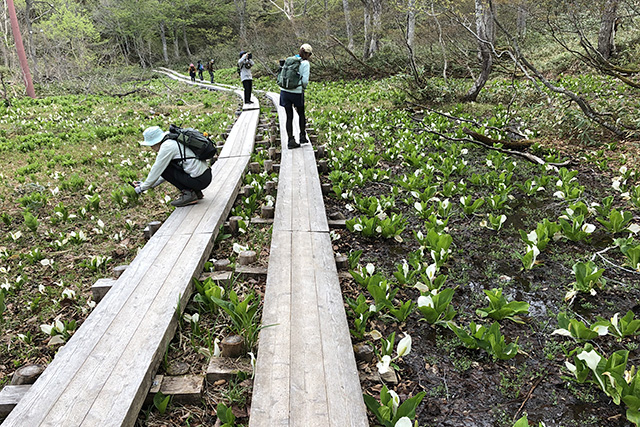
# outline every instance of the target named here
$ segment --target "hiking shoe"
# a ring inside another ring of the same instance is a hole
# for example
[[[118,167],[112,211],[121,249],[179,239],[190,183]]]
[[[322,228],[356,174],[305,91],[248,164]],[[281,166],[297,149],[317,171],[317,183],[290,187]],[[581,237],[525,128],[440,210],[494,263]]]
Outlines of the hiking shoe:
[[[204,197],[204,195],[202,191],[200,190],[196,190],[195,192],[198,200],[203,199]]]
[[[288,148],[291,149],[299,148],[300,146],[301,145],[294,141],[293,142],[289,142],[288,144]]]
[[[300,145],[309,143],[309,141],[306,136],[306,135],[302,134],[304,135],[300,135]]]
[[[190,190],[182,190],[181,196],[175,200],[171,202],[171,206],[172,205],[176,207],[181,207],[196,203],[198,199],[197,195],[194,191]]]

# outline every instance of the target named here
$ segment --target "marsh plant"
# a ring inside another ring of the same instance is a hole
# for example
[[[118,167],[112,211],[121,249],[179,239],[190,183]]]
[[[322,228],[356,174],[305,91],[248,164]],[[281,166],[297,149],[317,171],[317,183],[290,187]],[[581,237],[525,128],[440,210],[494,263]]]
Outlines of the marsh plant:
[[[416,415],[416,409],[426,394],[424,391],[418,393],[414,396],[400,403],[400,398],[396,392],[387,388],[384,384],[380,392],[380,401],[369,395],[363,395],[366,406],[375,416],[378,422],[385,427],[391,427],[412,426],[412,421]]]

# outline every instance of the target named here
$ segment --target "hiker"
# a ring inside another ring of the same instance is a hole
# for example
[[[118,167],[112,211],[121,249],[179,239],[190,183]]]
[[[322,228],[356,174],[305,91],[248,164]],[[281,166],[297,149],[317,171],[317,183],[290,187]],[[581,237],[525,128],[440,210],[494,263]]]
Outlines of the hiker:
[[[239,55],[238,65],[238,69],[240,76],[244,89],[244,104],[251,104],[252,82],[252,77],[251,68],[254,64],[254,61],[252,59],[252,53],[250,52],[241,51]]]
[[[206,69],[208,72],[210,76],[211,83],[214,83],[214,59],[211,59],[207,64]]]
[[[204,197],[202,191],[211,183],[212,177],[211,169],[206,161],[197,159],[192,150],[173,139],[168,138],[169,132],[165,132],[158,126],[153,126],[148,128],[143,132],[144,140],[139,143],[143,146],[150,146],[157,154],[156,159],[145,181],[133,183],[137,195],[166,181],[178,188],[181,192],[181,196],[171,202],[172,206],[181,207],[195,203]]]
[[[204,67],[200,60],[197,61],[197,66],[198,76],[201,81],[203,80],[203,75]]]
[[[191,63],[188,68],[188,71],[192,82],[195,82],[196,80],[196,68],[194,64],[192,63]]]
[[[312,47],[306,43],[300,46],[298,54],[292,58],[300,58],[299,71],[299,75],[300,79],[297,87],[288,89],[281,86],[280,97],[280,106],[284,107],[286,114],[286,128],[288,139],[288,149],[299,148],[301,144],[305,144],[309,142],[306,135],[306,122],[304,102],[304,92],[309,83],[310,69],[310,65],[308,60],[312,54]],[[300,130],[299,143],[297,143],[293,134],[293,107],[295,107],[299,117],[299,126]]]

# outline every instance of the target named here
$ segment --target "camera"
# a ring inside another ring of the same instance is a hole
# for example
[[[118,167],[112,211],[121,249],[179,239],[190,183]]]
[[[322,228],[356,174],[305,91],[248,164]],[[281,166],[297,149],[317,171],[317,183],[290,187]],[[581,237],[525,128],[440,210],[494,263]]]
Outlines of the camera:
[[[252,59],[252,54],[250,51],[247,55],[248,60],[249,59]]]

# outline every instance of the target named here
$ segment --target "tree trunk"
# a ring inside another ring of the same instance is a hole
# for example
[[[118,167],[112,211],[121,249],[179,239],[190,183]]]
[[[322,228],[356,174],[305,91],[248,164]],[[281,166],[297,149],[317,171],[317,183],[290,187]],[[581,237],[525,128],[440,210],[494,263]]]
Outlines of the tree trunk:
[[[350,15],[350,8],[348,0],[342,0],[345,19],[347,38],[348,41],[347,46],[352,52],[355,47],[353,36],[353,32],[351,20]]]
[[[246,0],[234,0],[239,22],[239,38],[242,44],[246,44],[247,40],[246,35],[246,24],[245,20],[247,3]]]
[[[165,64],[168,64],[169,60],[168,55],[167,42],[165,29],[165,25],[164,21],[160,21],[160,30],[162,46],[163,53],[163,57]]]
[[[448,63],[446,47],[443,38],[443,34],[442,27],[440,23],[434,7],[434,2],[431,2],[431,15],[434,19],[438,30],[438,38],[442,53],[443,57],[443,77],[446,82],[447,76]]]
[[[368,51],[368,58],[372,57],[377,53],[380,48],[381,25],[382,7],[382,0],[371,0],[372,7],[371,24],[371,39]]]
[[[615,24],[617,17],[618,0],[607,0],[605,4],[601,19],[598,40],[598,51],[606,61],[608,60],[615,51]]]
[[[406,35],[407,45],[413,50],[415,35],[416,10],[415,0],[408,0],[407,9],[407,26]]]
[[[364,7],[363,10],[364,11],[363,22],[364,44],[363,49],[363,59],[366,60],[368,59],[368,47],[370,42],[371,32],[370,27],[371,19],[370,4],[368,0],[363,0]]]
[[[183,24],[182,30],[183,40],[185,47],[186,52],[189,58],[192,56],[189,45],[186,30],[186,28]]]
[[[33,35],[31,17],[31,8],[33,4],[33,0],[25,0],[25,18],[26,26],[28,37],[28,51],[31,62],[33,66],[34,73],[37,81],[39,74],[37,64],[37,59],[35,49],[35,45],[33,39]]]
[[[475,0],[476,33],[478,40],[478,55],[481,67],[481,71],[473,86],[463,98],[464,101],[475,101],[478,95],[488,80],[492,67],[492,48],[495,38],[495,26],[493,20],[493,14],[492,3],[488,0]]]
[[[173,33],[173,40],[174,52],[174,56],[176,60],[180,58],[179,47],[179,40],[177,31],[174,28]]]
[[[17,53],[22,70],[27,95],[32,98],[35,98],[35,92],[25,52],[21,34],[19,28],[17,17],[13,0],[6,0],[11,23],[12,31],[14,37]]]
[[[1,23],[0,30],[0,34],[2,34],[2,43],[3,65],[7,67],[12,68],[10,66],[12,59],[10,52],[8,48],[11,44],[9,40],[9,28],[10,26],[6,4],[6,2],[3,2],[4,9],[2,15],[4,18]]]
[[[518,38],[523,39],[526,35],[526,27],[528,14],[527,10],[522,3],[517,6],[517,32]]]

